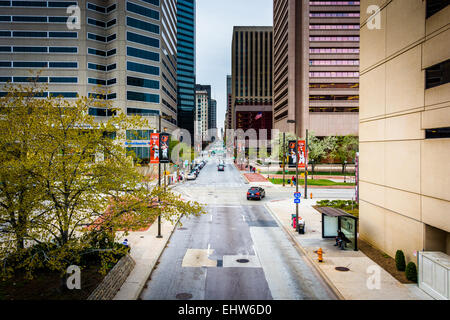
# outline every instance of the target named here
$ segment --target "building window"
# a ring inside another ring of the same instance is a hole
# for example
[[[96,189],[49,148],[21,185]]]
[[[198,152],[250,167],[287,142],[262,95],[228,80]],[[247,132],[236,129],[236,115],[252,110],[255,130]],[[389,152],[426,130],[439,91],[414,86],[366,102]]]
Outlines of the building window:
[[[426,18],[428,18],[432,16],[440,11],[449,5],[449,1],[447,0],[427,0],[426,3]]]
[[[426,89],[428,89],[445,84],[450,82],[450,59],[446,61],[435,65],[426,69]]]
[[[435,139],[450,138],[450,127],[445,127],[447,128],[442,128],[428,129],[424,130],[426,131],[426,139]]]
[[[155,75],[159,76],[159,67],[137,63],[129,61],[127,63],[127,70],[137,72],[144,73],[148,74]]]
[[[127,41],[129,41],[145,45],[157,48],[160,46],[159,39],[148,37],[134,33],[130,32],[127,32]]]
[[[127,100],[133,101],[137,101],[153,103],[160,103],[160,96],[155,94],[151,94],[138,92],[127,91]]]
[[[127,85],[132,86],[147,88],[154,89],[160,89],[160,85],[159,81],[147,79],[132,77],[128,76],[127,79]]]
[[[158,110],[143,109],[131,108],[127,108],[127,115],[130,116],[138,115],[143,116],[155,116],[160,114]]]
[[[159,62],[160,58],[160,57],[159,53],[157,53],[132,47],[127,47],[127,56],[131,56],[134,57],[148,60],[155,61]]]

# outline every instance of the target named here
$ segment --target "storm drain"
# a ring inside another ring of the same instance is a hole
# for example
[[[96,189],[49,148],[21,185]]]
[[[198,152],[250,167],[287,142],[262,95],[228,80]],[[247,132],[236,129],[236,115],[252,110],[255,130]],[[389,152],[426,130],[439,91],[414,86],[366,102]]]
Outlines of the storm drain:
[[[186,293],[180,293],[176,295],[176,299],[181,300],[188,300],[192,298],[193,297],[192,294]]]
[[[236,260],[238,263],[249,263],[249,260],[247,259],[240,259]]]
[[[344,272],[350,271],[350,269],[346,267],[335,267],[335,270],[339,271]]]

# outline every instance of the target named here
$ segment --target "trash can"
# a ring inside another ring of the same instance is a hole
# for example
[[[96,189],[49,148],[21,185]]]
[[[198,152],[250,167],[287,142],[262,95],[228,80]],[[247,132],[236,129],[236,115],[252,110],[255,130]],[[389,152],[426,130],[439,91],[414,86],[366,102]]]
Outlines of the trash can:
[[[303,220],[299,220],[299,234],[305,234],[305,221]]]

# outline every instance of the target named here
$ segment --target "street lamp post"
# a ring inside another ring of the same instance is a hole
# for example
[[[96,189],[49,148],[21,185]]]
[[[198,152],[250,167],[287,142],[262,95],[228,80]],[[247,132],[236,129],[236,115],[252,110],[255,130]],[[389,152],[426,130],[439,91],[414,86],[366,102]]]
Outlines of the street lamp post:
[[[305,199],[309,198],[307,196],[308,176],[308,134],[308,129],[306,129],[306,138],[305,155],[305,188],[304,186]]]
[[[157,238],[163,238],[163,236],[161,234],[161,209],[159,206],[158,225],[158,233]],[[161,187],[161,164],[162,163],[158,162],[158,186]],[[165,117],[160,114],[158,116],[158,121],[159,125],[158,128],[158,132],[161,133],[161,118],[163,117]],[[158,196],[158,203],[160,202],[160,198]],[[165,127],[164,130],[166,129]]]
[[[347,161],[344,161],[344,183],[346,183],[346,169]]]
[[[285,187],[285,162],[286,156],[285,139],[285,132],[283,132],[283,159],[282,163],[283,177],[283,187]]]
[[[298,185],[299,185],[298,181],[299,165],[299,158],[298,141],[297,130],[295,130],[296,132],[295,136],[296,138],[295,146],[296,152],[296,164],[295,162],[296,168],[296,193],[300,192],[299,191],[299,189]],[[299,205],[300,204],[296,203],[296,232],[299,232]],[[287,123],[291,123],[294,124],[297,122],[294,120],[288,120]]]

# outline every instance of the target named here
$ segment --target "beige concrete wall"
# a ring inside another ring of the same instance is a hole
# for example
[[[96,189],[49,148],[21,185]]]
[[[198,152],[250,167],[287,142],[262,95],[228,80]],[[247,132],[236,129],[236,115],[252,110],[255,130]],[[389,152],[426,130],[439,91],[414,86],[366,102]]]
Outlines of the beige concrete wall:
[[[449,248],[450,214],[450,139],[425,139],[425,129],[450,127],[450,84],[425,90],[425,69],[450,58],[450,6],[426,20],[425,18],[426,2],[419,0],[382,0],[374,1],[362,0],[361,5],[361,30],[360,125],[360,236],[391,256],[399,249],[403,250],[408,260],[415,261],[414,251],[424,249],[427,245],[447,253]],[[378,30],[368,30],[366,8],[374,3],[382,8],[380,15],[382,28]]]

